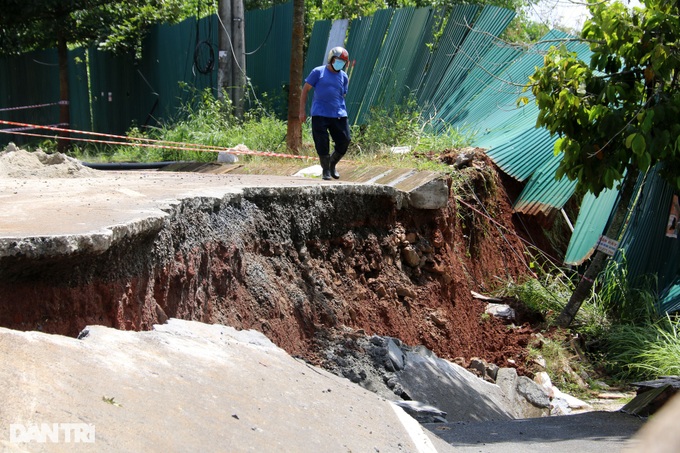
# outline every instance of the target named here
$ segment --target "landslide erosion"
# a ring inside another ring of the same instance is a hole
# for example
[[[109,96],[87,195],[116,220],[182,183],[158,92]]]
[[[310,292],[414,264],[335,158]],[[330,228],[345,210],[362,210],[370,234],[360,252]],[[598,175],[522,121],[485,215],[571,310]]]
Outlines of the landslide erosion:
[[[332,185],[315,188],[251,189],[224,199],[205,197],[186,199],[171,207],[163,221],[113,244],[104,254],[79,253],[41,259],[12,256],[0,260],[0,326],[21,330],[37,330],[75,336],[87,325],[103,325],[125,330],[146,330],[170,317],[258,330],[291,354],[322,365],[329,342],[351,341],[359,336],[375,334],[397,338],[407,345],[423,345],[441,357],[464,362],[475,356],[503,367],[522,367],[524,349],[532,330],[520,320],[513,327],[484,314],[485,303],[473,298],[470,291],[485,292],[528,272],[523,245],[515,230],[509,198],[491,164],[479,153],[468,167],[456,171],[453,178],[463,178],[468,191],[453,190],[445,209],[419,210],[403,206],[390,188],[378,187],[361,195]]]

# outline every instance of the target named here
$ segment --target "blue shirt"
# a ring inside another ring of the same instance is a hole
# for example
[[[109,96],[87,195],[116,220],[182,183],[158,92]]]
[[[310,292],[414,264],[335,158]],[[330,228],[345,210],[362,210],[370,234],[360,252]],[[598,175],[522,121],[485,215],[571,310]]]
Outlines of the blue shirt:
[[[305,82],[314,87],[314,91],[311,109],[311,116],[320,116],[338,118],[343,117],[347,117],[347,113],[345,101],[345,96],[348,90],[348,76],[344,71],[334,72],[325,65],[314,68],[306,79]]]

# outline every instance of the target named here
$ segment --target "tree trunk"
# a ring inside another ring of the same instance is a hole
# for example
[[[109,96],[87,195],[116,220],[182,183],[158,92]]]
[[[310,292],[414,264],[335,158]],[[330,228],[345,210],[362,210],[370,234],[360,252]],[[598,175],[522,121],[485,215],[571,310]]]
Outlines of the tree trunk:
[[[597,251],[588,268],[572,294],[567,304],[557,318],[556,322],[558,326],[566,328],[572,323],[583,302],[590,294],[595,280],[602,271],[604,270],[608,260],[608,255],[600,251]],[[620,199],[611,223],[605,235],[610,238],[617,237],[622,232],[621,228],[627,218],[628,208],[629,207],[638,173],[630,171],[624,179]]]
[[[58,64],[59,69],[60,91],[60,107],[59,122],[61,128],[70,128],[69,83],[68,58],[68,52],[66,40],[61,32],[60,32],[57,38]],[[67,152],[70,147],[70,140],[58,139],[57,144],[57,148],[58,152],[63,153]],[[68,132],[60,132],[59,137],[69,137]]]
[[[301,123],[299,118],[300,110],[300,103],[303,63],[304,31],[304,0],[294,0],[294,10],[292,34],[291,42],[292,46],[289,79],[288,113],[287,134],[286,138],[288,149],[298,154],[300,150],[302,143]]]

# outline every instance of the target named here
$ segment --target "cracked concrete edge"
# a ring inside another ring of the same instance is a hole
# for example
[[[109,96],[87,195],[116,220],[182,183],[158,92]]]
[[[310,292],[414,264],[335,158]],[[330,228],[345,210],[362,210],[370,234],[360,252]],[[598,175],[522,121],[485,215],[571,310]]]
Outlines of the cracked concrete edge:
[[[296,185],[266,186],[255,186],[236,188],[217,187],[205,186],[200,195],[196,193],[157,199],[153,206],[139,207],[135,208],[134,202],[124,208],[132,212],[130,220],[99,227],[93,230],[61,235],[35,235],[0,237],[0,258],[17,257],[29,258],[66,256],[78,253],[103,253],[120,240],[160,230],[169,215],[179,206],[189,203],[211,205],[222,203],[238,203],[241,199],[253,196],[288,196],[302,193],[311,194],[332,192],[358,196],[367,195],[389,197],[397,209],[404,209],[410,207],[417,209],[441,209],[447,205],[449,194],[449,186],[446,178],[442,175],[429,172],[420,172],[408,184],[395,187],[389,185],[354,182],[337,182],[333,184]],[[70,196],[65,192],[64,197]]]

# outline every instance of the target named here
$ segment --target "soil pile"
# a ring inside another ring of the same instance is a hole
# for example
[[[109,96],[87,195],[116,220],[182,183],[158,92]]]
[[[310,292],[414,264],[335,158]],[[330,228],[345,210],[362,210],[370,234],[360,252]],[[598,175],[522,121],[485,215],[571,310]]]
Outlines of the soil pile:
[[[59,178],[92,177],[99,176],[100,173],[83,165],[77,160],[60,153],[47,154],[40,150],[33,152],[28,152],[18,148],[11,143],[6,147],[5,151],[0,153],[0,178],[34,179],[37,178]]]

